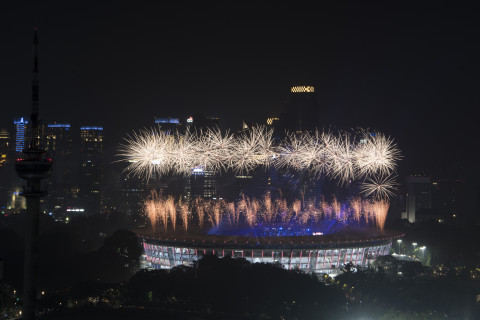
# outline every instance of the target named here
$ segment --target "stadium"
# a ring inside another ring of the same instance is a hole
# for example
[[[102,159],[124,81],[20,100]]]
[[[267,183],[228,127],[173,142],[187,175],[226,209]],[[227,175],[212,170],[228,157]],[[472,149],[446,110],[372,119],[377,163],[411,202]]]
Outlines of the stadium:
[[[356,133],[341,132],[337,135],[320,131],[288,134],[280,143],[273,140],[273,129],[262,126],[255,126],[238,135],[224,134],[217,128],[198,133],[172,136],[160,130],[143,130],[128,137],[119,156],[129,164],[125,170],[134,175],[148,179],[155,175],[176,174],[195,179],[197,175],[209,172],[224,172],[245,173],[261,167],[284,171],[300,172],[311,180],[336,180],[338,187],[351,186],[352,193],[342,202],[334,194],[331,200],[320,195],[306,200],[304,194],[294,199],[287,199],[281,190],[274,196],[271,186],[258,198],[243,195],[231,202],[220,200],[205,192],[194,196],[188,192],[185,198],[175,199],[172,195],[154,194],[143,203],[150,225],[149,232],[138,231],[142,238],[147,260],[153,268],[159,269],[192,264],[206,254],[243,258],[253,263],[277,263],[288,269],[294,269],[312,273],[338,274],[346,264],[366,266],[379,256],[390,254],[393,239],[401,237],[399,233],[383,230],[389,207],[389,197],[394,194],[396,184],[394,172],[400,155],[392,139],[380,133],[361,130]]]
[[[250,236],[197,234],[197,235],[184,234],[163,236],[153,236],[146,233],[138,232],[143,240],[143,245],[147,260],[153,269],[168,269],[182,265],[190,266],[204,255],[209,254],[225,257],[243,258],[252,263],[279,263],[286,269],[295,269],[310,273],[335,275],[339,273],[344,266],[349,263],[363,267],[368,265],[379,256],[389,255],[393,240],[404,235],[400,233],[386,230],[380,232],[372,228],[346,228],[341,231],[325,235],[283,236],[255,237]]]

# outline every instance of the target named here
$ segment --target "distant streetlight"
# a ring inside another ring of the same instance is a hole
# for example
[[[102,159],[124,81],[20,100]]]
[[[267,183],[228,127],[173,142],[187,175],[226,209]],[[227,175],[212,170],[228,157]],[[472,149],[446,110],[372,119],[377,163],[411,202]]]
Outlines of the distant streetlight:
[[[424,256],[424,252],[426,248],[426,246],[423,246],[419,248],[422,250],[422,259],[424,260],[425,259]]]
[[[417,244],[418,243],[414,242],[412,244],[414,248],[414,252],[415,250],[415,246],[416,248]]]
[[[402,240],[400,239],[397,240],[399,251],[398,249],[399,252],[399,256],[401,252],[400,253],[401,249],[401,244]]]

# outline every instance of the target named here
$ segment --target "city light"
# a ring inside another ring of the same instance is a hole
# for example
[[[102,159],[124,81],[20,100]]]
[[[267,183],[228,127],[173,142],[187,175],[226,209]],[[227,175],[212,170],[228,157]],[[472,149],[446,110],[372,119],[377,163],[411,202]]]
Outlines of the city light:
[[[422,250],[422,258],[424,261],[425,257],[424,254],[426,247],[427,246],[423,246],[421,247],[420,248],[421,252]]]

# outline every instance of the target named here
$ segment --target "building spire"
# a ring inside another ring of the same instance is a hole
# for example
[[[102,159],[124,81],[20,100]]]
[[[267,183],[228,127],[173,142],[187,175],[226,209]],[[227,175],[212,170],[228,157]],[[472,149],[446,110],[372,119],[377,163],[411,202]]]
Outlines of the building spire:
[[[39,136],[39,91],[38,68],[38,36],[37,32],[38,28],[34,26],[34,34],[33,45],[34,49],[33,52],[33,65],[32,96],[32,107],[31,116],[30,116],[32,132],[30,145],[30,149],[38,149],[39,147],[38,134]]]

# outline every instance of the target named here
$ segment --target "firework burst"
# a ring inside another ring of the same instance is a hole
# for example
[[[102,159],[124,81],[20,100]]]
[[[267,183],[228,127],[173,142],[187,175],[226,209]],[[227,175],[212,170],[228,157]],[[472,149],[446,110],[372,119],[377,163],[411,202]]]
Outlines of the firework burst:
[[[382,175],[378,176],[374,176],[370,177],[364,182],[360,183],[360,193],[366,197],[371,196],[377,200],[384,199],[388,199],[395,194],[393,193],[397,188],[398,184],[396,181],[396,176],[385,176]]]
[[[278,169],[289,169],[306,172],[310,176],[316,178],[324,176],[337,180],[341,185],[357,180],[366,181],[364,187],[366,192],[376,184],[378,188],[374,193],[383,196],[390,196],[394,181],[389,177],[382,184],[382,179],[395,171],[400,156],[400,152],[391,138],[377,132],[371,133],[361,131],[359,137],[346,132],[340,132],[336,135],[327,132],[299,133],[289,133],[284,140],[274,144],[273,130],[262,126],[255,126],[237,135],[227,133],[223,134],[219,129],[212,129],[191,133],[187,132],[183,135],[177,133],[170,135],[158,129],[135,132],[127,137],[118,154],[128,165],[125,170],[129,174],[142,177],[147,180],[156,175],[177,174],[189,176],[194,168],[201,167],[205,170],[216,172],[231,170],[238,173],[249,172],[260,166],[267,168],[272,165]]]

